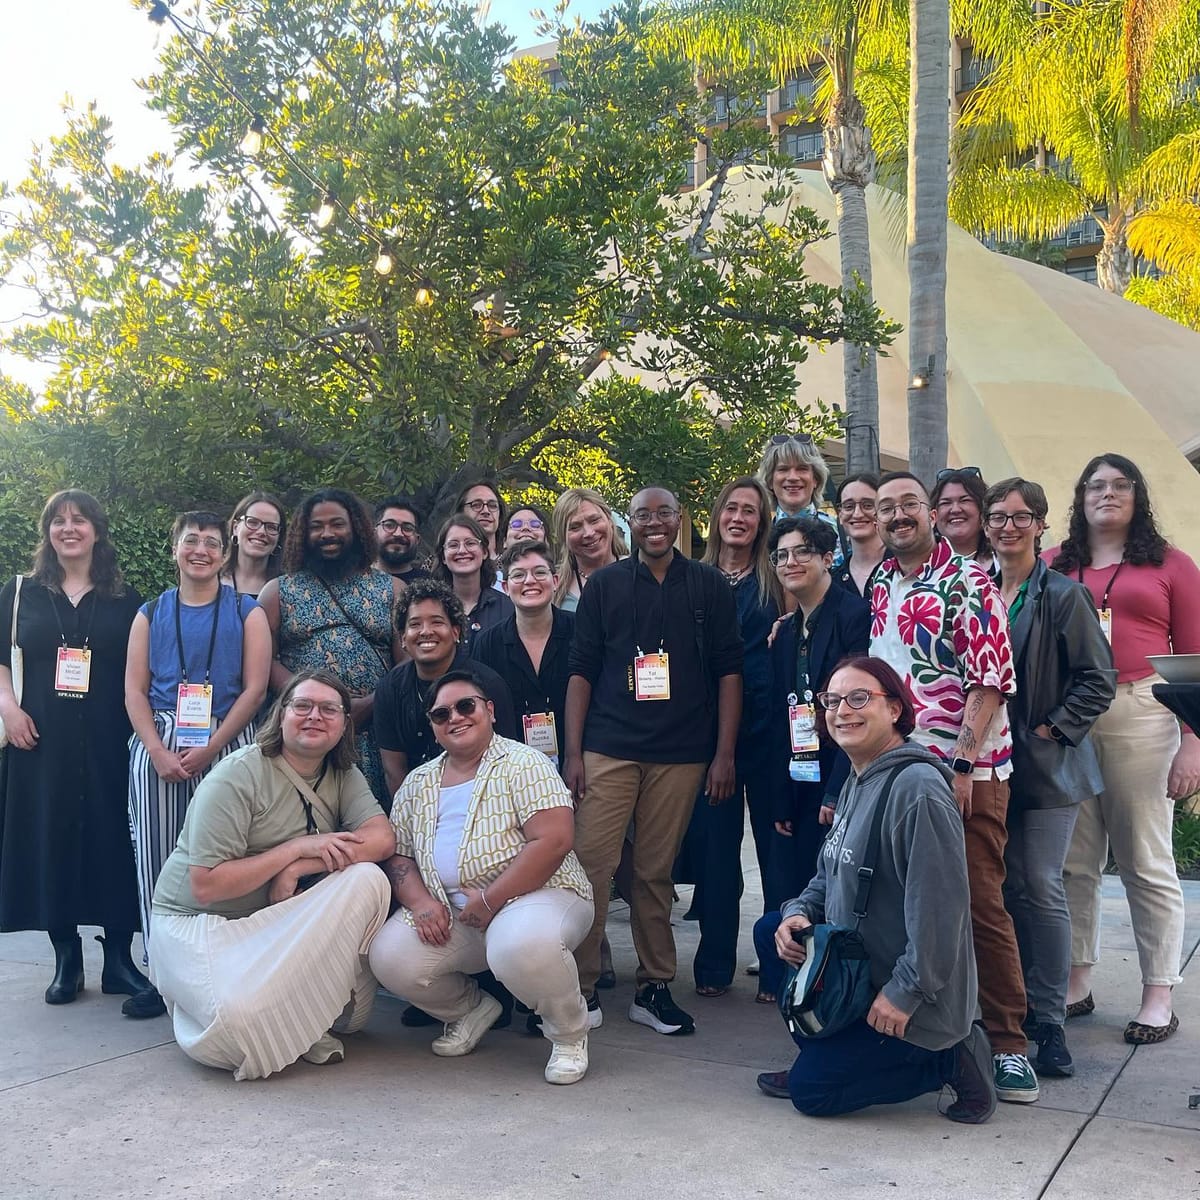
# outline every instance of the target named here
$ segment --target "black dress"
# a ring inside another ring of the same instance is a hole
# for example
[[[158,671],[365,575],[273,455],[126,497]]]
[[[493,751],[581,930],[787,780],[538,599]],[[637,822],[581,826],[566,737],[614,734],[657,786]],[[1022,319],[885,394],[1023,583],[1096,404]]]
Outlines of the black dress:
[[[10,744],[0,754],[0,931],[62,930],[79,925],[101,925],[118,932],[140,928],[134,858],[128,819],[128,745],[131,729],[124,706],[124,675],[129,630],[142,599],[131,588],[120,598],[103,598],[89,591],[76,608],[62,595],[26,578],[20,593],[17,639],[24,652],[23,710],[30,716],[40,736],[34,750],[21,750]],[[81,647],[88,632],[92,657],[89,693],[78,699],[58,697],[54,687],[57,652],[64,633],[69,645]],[[10,580],[0,592],[0,664],[10,666],[12,605],[16,583]]]

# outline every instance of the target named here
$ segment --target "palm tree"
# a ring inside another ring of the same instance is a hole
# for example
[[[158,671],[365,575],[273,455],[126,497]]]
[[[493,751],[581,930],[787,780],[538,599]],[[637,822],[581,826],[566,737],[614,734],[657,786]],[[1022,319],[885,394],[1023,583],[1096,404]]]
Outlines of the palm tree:
[[[950,23],[949,0],[909,0],[910,56],[907,256],[909,283],[909,361],[912,378],[908,392],[909,465],[913,473],[930,484],[948,459],[946,372],[946,272],[949,139],[949,67]]]
[[[1092,217],[1103,235],[1096,266],[1100,287],[1124,296],[1136,270],[1133,240],[1167,255],[1180,215],[1171,205],[1197,195],[1195,174],[1165,172],[1166,161],[1178,167],[1194,156],[1200,132],[1200,105],[1185,83],[1200,71],[1200,0],[1038,0],[1037,11],[1009,9],[993,0],[975,0],[965,18],[978,50],[995,60],[995,68],[964,106],[950,214],[973,232],[1013,238],[1050,237],[1062,234],[1070,223]],[[1038,145],[1046,151],[1031,161],[1021,161]]]
[[[822,170],[835,198],[842,287],[862,290],[868,300],[873,296],[866,189],[875,178],[876,156],[859,91],[860,80],[877,68],[893,63],[904,36],[904,9],[898,0],[680,0],[666,12],[660,33],[662,44],[686,52],[705,76],[715,77],[752,66],[769,71],[781,85],[790,77],[808,73],[815,62],[821,64],[822,86],[814,99],[823,121],[825,145]],[[847,342],[843,346],[844,389],[847,417],[847,472],[876,471],[879,465],[879,418],[876,355],[872,349]]]

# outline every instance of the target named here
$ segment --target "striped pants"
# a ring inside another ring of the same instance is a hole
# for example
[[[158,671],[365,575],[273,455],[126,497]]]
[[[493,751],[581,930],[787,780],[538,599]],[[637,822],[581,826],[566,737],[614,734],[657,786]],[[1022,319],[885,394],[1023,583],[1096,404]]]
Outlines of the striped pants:
[[[148,750],[135,733],[129,742],[130,754],[128,803],[131,834],[135,854],[143,939],[148,953],[151,905],[155,884],[165,861],[177,844],[188,806],[197,787],[207,773],[178,783],[165,782],[157,775]],[[167,750],[176,750],[174,711],[155,711],[154,717],[157,732]],[[212,765],[236,750],[252,744],[255,736],[255,726],[252,722],[220,752]]]

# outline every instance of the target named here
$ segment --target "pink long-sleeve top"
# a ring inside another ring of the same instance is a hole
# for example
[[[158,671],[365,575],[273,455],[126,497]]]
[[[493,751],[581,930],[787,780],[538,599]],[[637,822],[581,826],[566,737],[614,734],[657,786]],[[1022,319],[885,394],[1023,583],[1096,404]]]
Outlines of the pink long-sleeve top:
[[[1200,569],[1187,553],[1169,547],[1161,567],[1153,564],[1088,567],[1067,573],[1087,586],[1098,610],[1102,607],[1106,590],[1112,618],[1112,650],[1120,684],[1152,676],[1154,669],[1147,659],[1149,655],[1200,653]],[[1058,546],[1042,552],[1046,563],[1051,563],[1058,553]]]

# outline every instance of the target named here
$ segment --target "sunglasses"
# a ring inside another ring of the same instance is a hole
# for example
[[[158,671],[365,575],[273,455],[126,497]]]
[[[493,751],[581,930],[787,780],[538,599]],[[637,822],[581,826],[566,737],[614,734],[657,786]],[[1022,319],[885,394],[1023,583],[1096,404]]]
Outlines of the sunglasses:
[[[939,485],[946,480],[956,476],[971,476],[983,479],[981,468],[977,466],[965,466],[956,468],[945,468],[939,471],[935,478],[935,486]]]
[[[812,435],[808,434],[796,434],[785,433],[772,435],[769,440],[769,445],[776,446],[784,445],[793,442],[803,445],[814,445],[814,439]]]
[[[539,530],[544,528],[544,524],[538,517],[533,517],[526,519],[517,517],[510,520],[509,525],[509,530],[521,530],[526,528]]]
[[[486,699],[481,696],[467,696],[458,700],[451,706],[438,706],[428,711],[427,715],[430,722],[435,726],[445,725],[451,719],[452,711],[460,716],[468,716],[474,714],[480,702],[486,705]]]

